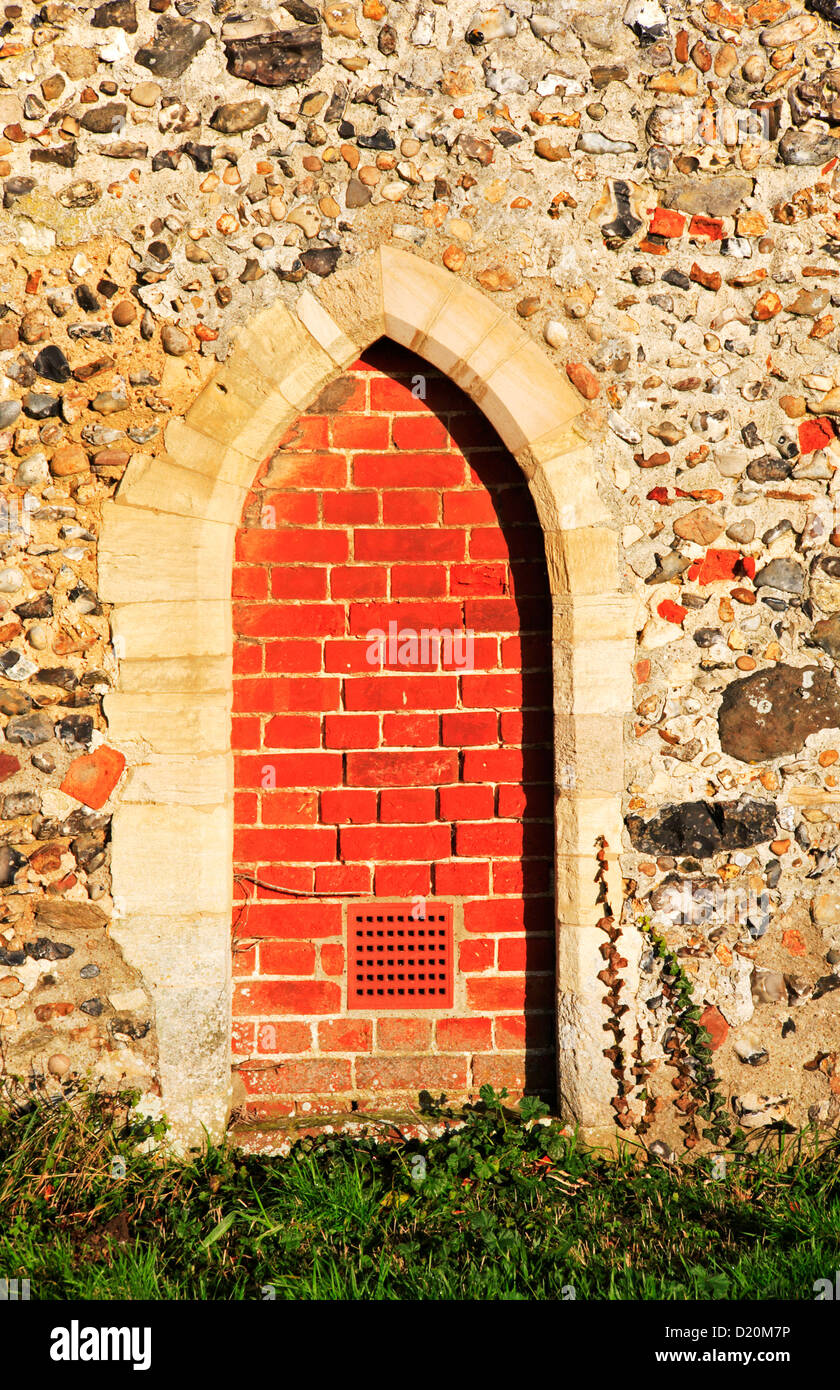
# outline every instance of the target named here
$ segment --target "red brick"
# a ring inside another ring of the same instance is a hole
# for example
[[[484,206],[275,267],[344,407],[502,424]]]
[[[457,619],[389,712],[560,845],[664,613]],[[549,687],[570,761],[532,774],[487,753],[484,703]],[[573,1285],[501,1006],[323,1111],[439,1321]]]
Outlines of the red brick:
[[[258,817],[257,813],[259,802],[256,793],[245,793],[237,790],[234,795],[234,817],[236,825],[256,825]]]
[[[478,786],[459,785],[441,788],[439,796],[441,818],[451,821],[468,820],[488,820],[494,815],[494,795],[492,787],[484,785]]]
[[[348,524],[352,525],[375,522],[379,519],[379,498],[376,492],[359,492],[346,491],[338,493],[326,493],[323,498],[324,522],[329,525]]]
[[[493,968],[495,963],[496,942],[491,939],[463,940],[459,945],[459,968],[466,973],[470,973],[484,971]]]
[[[382,496],[382,521],[385,526],[408,524],[415,526],[427,523],[437,523],[440,518],[440,494],[436,491],[425,491],[417,489],[383,491]]]
[[[511,567],[505,564],[481,563],[473,562],[465,565],[454,565],[450,567],[450,585],[452,594],[458,597],[497,597],[507,595],[511,580]]]
[[[524,786],[520,784],[498,787],[497,813],[500,818],[520,818],[526,820],[552,820],[554,795],[553,788],[548,784],[535,785],[530,782]]]
[[[234,604],[234,634],[241,636],[264,637],[268,638],[299,637],[307,638],[343,635],[345,627],[345,612],[343,606],[336,604],[301,603],[291,604],[276,602],[261,604]]]
[[[383,715],[383,742],[391,748],[404,747],[428,747],[438,744],[439,720],[436,714],[410,712],[405,714],[389,713]]]
[[[237,712],[252,713],[274,713],[280,711],[292,711],[296,712],[336,710],[339,706],[340,688],[339,680],[327,677],[263,677],[239,678],[234,687],[234,708]]]
[[[265,976],[310,976],[314,974],[316,959],[316,952],[313,944],[300,941],[283,941],[267,940],[260,944],[260,975]]]
[[[357,673],[370,673],[374,667],[372,657],[369,653],[370,644],[365,638],[331,639],[324,642],[324,665],[327,672],[344,674]]]
[[[341,1005],[341,987],[333,982],[311,980],[301,981],[272,981],[260,980],[246,984],[237,984],[234,989],[233,1012],[237,1015],[249,1016],[298,1015],[323,1014],[337,1012]]]
[[[262,862],[267,861],[323,861],[335,859],[336,831],[329,827],[301,828],[241,829],[234,833],[234,857],[236,861]]]
[[[428,564],[415,566],[401,565],[394,565],[391,570],[391,593],[394,598],[433,597],[446,598],[448,583],[447,569],[443,566]],[[433,623],[427,624],[436,628],[447,625],[444,617],[436,615]],[[453,626],[460,627],[460,612],[458,611]]]
[[[351,1066],[349,1061],[331,1057],[327,1059],[281,1061],[274,1068],[251,1072],[240,1068],[240,1074],[249,1093],[262,1096],[275,1094],[296,1096],[323,1095],[328,1096],[350,1091],[351,1085]],[[281,1110],[271,1110],[263,1106],[259,1109],[268,1114],[284,1112]]]
[[[419,633],[424,627],[436,632],[442,629],[461,629],[461,605],[456,601],[434,602],[391,602],[352,603],[349,612],[349,631],[351,635],[366,637],[368,632],[375,630],[384,632],[387,638],[389,634],[389,624],[395,623],[397,632],[397,656],[399,659],[399,632],[406,627],[411,633]],[[443,567],[421,566],[417,569],[437,570],[445,574]],[[437,644],[430,637],[428,643],[433,652]],[[392,568],[392,583],[395,572],[399,575],[399,567]],[[385,660],[389,660],[386,641]]]
[[[337,567],[330,570],[330,594],[333,599],[342,599],[384,597],[387,591],[388,571],[386,567],[370,567],[358,565],[347,567]]]
[[[408,1052],[429,1049],[431,1042],[432,1028],[431,1021],[423,1019],[393,1017],[385,1018],[380,1017],[377,1021],[376,1042],[379,1050],[395,1052]]]
[[[233,654],[233,673],[234,679],[239,675],[254,675],[262,672],[263,656],[264,648],[258,643],[246,644],[241,642],[235,646]]]
[[[327,446],[328,438],[328,422],[326,417],[313,414],[299,416],[295,423],[289,428],[278,442],[279,448],[273,459],[283,458],[282,450],[288,446],[304,449],[321,449]]]
[[[256,494],[256,521],[242,530],[272,530],[288,525],[298,525],[305,524],[318,525],[318,498],[316,493],[281,491],[266,491]]]
[[[328,714],[325,719],[324,734],[324,747],[329,748],[376,748],[379,744],[379,719],[378,715]]]
[[[263,599],[268,596],[268,570],[262,567],[256,566],[235,565],[233,573],[233,582],[232,595],[233,599],[240,598]]]
[[[523,696],[523,682],[521,673],[511,674],[464,674],[461,678],[461,699],[465,707],[472,708],[481,707],[499,710],[505,707],[516,707],[521,704]]]
[[[494,1021],[494,1039],[496,1048],[501,1051],[510,1050],[524,1050],[526,1045],[528,1026],[526,1015],[497,1016]]]
[[[471,489],[462,491],[446,492],[443,497],[443,519],[445,525],[470,525],[476,523],[492,524],[498,521],[492,496],[485,490]]]
[[[372,1048],[373,1025],[370,1020],[338,1019],[319,1022],[318,1027],[318,1039],[321,1050],[326,1052],[345,1053],[370,1052]]]
[[[524,971],[545,973],[554,970],[555,954],[555,943],[553,937],[529,935],[513,939],[502,938],[499,942],[498,965],[499,971]]]
[[[526,998],[526,980],[524,976],[499,978],[488,976],[475,976],[466,980],[468,1005],[472,1010],[489,1010],[520,1011],[524,1010]]]
[[[256,1029],[257,1051],[262,1054],[298,1054],[310,1051],[312,1046],[312,1031],[309,1025],[301,1022],[277,1021],[278,1022],[258,1024]]]
[[[256,958],[256,947],[246,948],[238,946],[233,950],[232,972],[235,977],[252,977],[257,973]]]
[[[323,453],[309,454],[302,452],[276,455],[272,472],[272,485],[290,488],[320,488],[339,489],[347,486],[348,474],[346,459],[340,454],[331,455]]]
[[[437,825],[420,827],[412,825],[390,825],[375,827],[342,827],[339,831],[339,852],[342,859],[350,862],[365,860],[419,860],[427,862],[433,859],[448,856],[450,852],[450,832],[447,826]]]
[[[343,976],[345,969],[345,950],[343,946],[328,943],[321,946],[320,957],[321,968],[324,974],[331,976]]]
[[[261,795],[262,821],[264,825],[280,825],[315,824],[318,816],[318,798],[316,792],[289,791],[266,792]]]
[[[440,1049],[473,1051],[479,1049],[489,1049],[492,1045],[492,1021],[488,1018],[452,1018],[436,1020],[435,1037],[437,1045]]]
[[[366,416],[356,415],[334,420],[332,424],[332,443],[334,447],[342,449],[377,450],[387,450],[389,445],[389,419],[383,416]]]
[[[237,1020],[233,1022],[232,1033],[232,1051],[235,1056],[249,1056],[254,1052],[256,1044],[256,1027],[254,1023]]]
[[[445,1092],[454,1087],[464,1087],[466,1083],[466,1060],[462,1057],[424,1055],[413,1057],[381,1057],[359,1058],[356,1065],[357,1087],[371,1092],[406,1091],[414,1094],[423,1089]]]
[[[320,894],[345,894],[368,895],[372,894],[372,872],[370,867],[365,865],[353,865],[333,864],[316,867],[314,889]]]
[[[320,566],[273,566],[270,571],[271,597],[275,600],[309,600],[314,601],[327,598],[327,587],[328,571]]]
[[[314,527],[299,529],[262,529],[250,531],[240,531],[237,536],[237,559],[248,563],[303,564],[341,563],[347,559],[348,543],[346,532],[339,530],[324,530]]]
[[[397,675],[378,674],[370,677],[349,677],[345,682],[344,689],[345,707],[348,711],[392,710],[407,707],[415,709],[439,709],[454,706],[457,696],[457,681],[453,675],[438,676],[417,674]]]
[[[458,754],[454,751],[435,751],[412,753],[387,751],[383,752],[350,752],[346,755],[347,773],[347,784],[353,786],[384,787],[455,783],[458,777]]]
[[[498,736],[498,717],[494,712],[487,711],[479,713],[443,713],[441,723],[441,743],[446,746],[462,747],[495,744]]]
[[[464,755],[463,778],[465,782],[507,782],[521,780],[523,772],[523,755],[520,750],[508,749],[496,749],[487,751],[468,751]]]
[[[456,827],[456,853],[471,858],[482,856],[513,856],[521,853],[523,833],[521,825],[515,823],[495,822],[475,822],[462,824]]]
[[[376,530],[356,529],[354,537],[354,552],[357,559],[363,561],[412,561],[421,557],[427,560],[452,561],[463,560],[465,553],[465,532],[457,528],[420,530],[380,528]]]
[[[429,788],[412,789],[391,789],[383,790],[380,797],[380,820],[384,823],[400,822],[405,823],[425,823],[436,820],[436,792]]]
[[[304,939],[334,937],[340,935],[342,922],[340,905],[294,899],[290,900],[252,903],[248,908],[245,923],[248,937],[280,939]]]
[[[370,824],[375,822],[377,814],[377,795],[375,791],[361,790],[346,788],[338,788],[322,792],[320,806],[322,821],[329,824]]]
[[[233,749],[243,751],[260,747],[260,721],[258,717],[252,716],[240,716],[234,715],[231,722],[231,745]]]
[[[388,376],[372,376],[370,383],[370,411],[393,412],[411,411],[422,412],[428,409],[424,399],[414,395],[409,386]]]
[[[376,866],[374,877],[374,895],[378,898],[411,897],[420,896],[427,897],[431,891],[431,870],[429,864],[389,864]]]
[[[392,440],[395,448],[407,451],[443,449],[449,446],[449,434],[443,423],[434,414],[416,414],[394,418],[392,422]]]
[[[272,753],[266,759],[266,765],[270,764],[278,787],[327,787],[341,784],[342,778],[342,760],[340,752],[312,752],[302,751],[291,753]],[[266,746],[282,748],[286,746],[282,741],[282,729],[275,734],[273,727],[276,721],[269,721],[266,733]]]
[[[548,900],[552,887],[553,864],[551,859],[538,860],[530,858],[526,860],[498,860],[492,866],[492,887],[494,894],[522,894],[543,895],[544,899]]]
[[[479,895],[486,896],[489,891],[490,872],[489,865],[483,861],[472,863],[454,861],[435,864],[434,869],[434,890],[437,895],[457,897]]]
[[[464,909],[464,923],[466,930],[486,933],[497,932],[523,932],[527,929],[540,928],[545,931],[553,930],[553,911],[542,897],[523,899],[519,898],[487,900],[481,903],[466,903]]]
[[[323,649],[320,641],[290,638],[266,642],[262,647],[265,657],[265,673],[300,674],[320,673]]]

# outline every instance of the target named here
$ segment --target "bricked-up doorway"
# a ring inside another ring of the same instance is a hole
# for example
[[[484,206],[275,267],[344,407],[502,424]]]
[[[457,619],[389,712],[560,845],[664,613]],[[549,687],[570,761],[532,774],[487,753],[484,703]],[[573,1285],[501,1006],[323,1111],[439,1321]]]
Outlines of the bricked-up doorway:
[[[412,1100],[422,1088],[455,1096],[475,1093],[483,1082],[555,1096],[551,614],[542,529],[518,467],[480,411],[449,378],[384,338],[326,388],[283,440],[247,498],[234,561],[234,750],[235,756],[234,1053],[254,1114],[285,1113],[304,1103],[322,1109]],[[450,907],[455,941],[453,1008],[347,1009],[346,911],[375,900],[420,914],[439,906]],[[423,631],[444,633],[440,661],[431,637],[423,650]],[[417,652],[404,637],[417,633]]]

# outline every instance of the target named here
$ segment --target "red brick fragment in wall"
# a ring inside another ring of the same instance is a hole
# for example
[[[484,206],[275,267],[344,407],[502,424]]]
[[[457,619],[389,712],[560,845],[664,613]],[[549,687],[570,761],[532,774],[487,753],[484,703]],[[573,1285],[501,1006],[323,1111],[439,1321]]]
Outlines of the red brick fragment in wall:
[[[519,469],[476,407],[438,371],[384,341],[329,388],[288,433],[293,465],[281,451],[257,480],[238,535],[234,580],[234,745],[237,786],[234,1047],[253,1113],[286,1113],[300,1100],[328,1110],[343,1096],[384,1103],[389,1096],[416,1099],[417,1089],[473,1092],[484,1078],[553,1095],[553,846],[550,606],[542,534]],[[424,1017],[347,1014],[345,938],[347,904],[376,897],[410,904],[417,897],[452,905],[457,968],[454,1009]],[[405,666],[388,645],[389,623],[400,630],[473,632],[472,663],[459,664],[455,653]],[[373,629],[385,634],[384,649],[371,661]]]
[[[61,791],[95,810],[103,806],[114,789],[125,767],[125,757],[117,751],[103,744],[92,753],[79,756],[71,762],[60,787]]]

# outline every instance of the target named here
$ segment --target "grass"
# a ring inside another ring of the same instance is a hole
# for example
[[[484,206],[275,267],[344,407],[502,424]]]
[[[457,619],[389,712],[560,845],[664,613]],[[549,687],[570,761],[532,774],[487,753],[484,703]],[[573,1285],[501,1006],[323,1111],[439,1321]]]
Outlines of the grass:
[[[670,1166],[628,1146],[617,1158],[587,1150],[540,1117],[540,1104],[526,1101],[517,1114],[489,1091],[459,1127],[427,1142],[381,1143],[330,1136],[299,1139],[288,1158],[246,1157],[231,1148],[211,1148],[190,1164],[137,1151],[150,1126],[121,1102],[94,1096],[71,1105],[34,1102],[26,1113],[0,1112],[0,1276],[30,1279],[32,1298],[43,1299],[454,1299],[564,1299],[627,1299],[814,1299],[813,1284],[840,1266],[840,1141],[833,1139],[819,1149],[811,1135],[733,1155],[725,1178],[713,1178],[708,1157]],[[115,1157],[124,1161],[125,1177],[113,1176]]]

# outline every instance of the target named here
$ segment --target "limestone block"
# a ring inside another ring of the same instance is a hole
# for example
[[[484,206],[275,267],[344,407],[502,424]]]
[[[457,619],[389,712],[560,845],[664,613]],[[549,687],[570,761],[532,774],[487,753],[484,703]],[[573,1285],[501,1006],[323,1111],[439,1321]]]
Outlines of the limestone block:
[[[616,715],[591,712],[573,714],[559,707],[554,719],[555,763],[555,787],[567,796],[582,794],[599,795],[620,794],[624,788],[624,742],[623,719]]]
[[[385,333],[396,342],[414,351],[420,351],[419,345],[446,298],[458,288],[458,283],[444,271],[429,262],[390,246],[383,246],[380,250]],[[439,365],[431,353],[429,359]]]
[[[562,643],[553,644],[554,697],[555,708],[560,711],[569,710],[575,713],[606,714],[625,714],[632,706],[632,665],[635,643],[630,639],[623,641],[583,641],[572,646]]]
[[[111,615],[113,641],[117,656],[128,661],[155,660],[164,650],[171,659],[192,656],[222,656],[231,653],[233,641],[229,599],[184,601],[179,595],[172,594],[167,600],[117,604]]]
[[[138,750],[129,761],[141,761],[141,753],[192,755],[227,751],[230,745],[230,710],[231,698],[228,693],[194,694],[177,709],[170,694],[138,694],[116,691],[105,697],[103,704],[111,739],[121,747],[137,744]]]
[[[134,454],[123,477],[116,499],[117,503],[189,517],[195,517],[235,525],[239,522],[248,490],[247,486],[231,483],[181,467],[177,463],[143,454]]]
[[[295,306],[295,311],[302,324],[319,345],[341,369],[346,369],[359,356],[359,347],[355,342],[351,341],[311,291],[305,289],[298,297]]]
[[[112,869],[115,910],[118,916],[142,913],[166,916],[220,912],[232,901],[232,815],[229,806],[197,806],[125,803],[118,806],[113,823]]]
[[[605,527],[582,527],[571,530],[546,534],[546,556],[552,593],[599,594],[619,588],[618,537],[616,532]]]
[[[555,594],[553,598],[553,637],[555,642],[573,645],[581,641],[632,641],[644,620],[644,610],[637,595],[611,592],[589,594]]]
[[[223,804],[233,797],[233,760],[230,754],[217,753],[206,756],[173,756],[149,755],[148,760],[132,768],[128,774],[121,790],[120,803],[158,803],[194,806]]]
[[[567,930],[560,927],[557,940],[557,977],[561,984],[558,994],[557,1020],[558,1062],[561,1113],[565,1118],[576,1120],[588,1130],[607,1130],[614,1124],[615,1114],[610,1103],[616,1091],[615,1080],[611,1075],[611,1063],[604,1055],[604,1049],[610,1046],[612,1035],[604,1029],[609,1013],[602,999],[607,989],[596,977],[605,964],[599,948],[606,940],[605,934],[594,926]],[[621,953],[628,959],[627,996],[629,1002],[636,984],[641,944],[638,934],[624,930],[620,940]]]
[[[267,451],[260,446],[245,445],[240,437],[233,446],[213,439],[182,419],[175,417],[168,422],[163,434],[170,460],[181,467],[207,476],[215,480],[241,487],[249,487]]]
[[[123,660],[120,665],[117,689],[129,693],[170,693],[174,694],[217,693],[224,694],[230,690],[232,679],[232,658],[228,656],[187,656],[135,661]]]
[[[580,402],[570,386],[563,382],[555,367],[535,343],[525,340],[522,346],[482,379],[481,385],[470,390],[470,394],[494,426],[509,449],[516,452],[531,441],[567,425],[580,412]],[[509,325],[508,332],[520,331]],[[480,352],[475,359],[480,362]]]
[[[161,600],[177,595],[179,600],[220,599],[229,597],[235,526],[208,521],[156,513],[107,500],[102,506],[102,531],[99,553],[100,594],[105,601],[113,603]]]
[[[529,480],[529,486],[539,518],[545,532],[554,532],[610,524],[611,517],[597,490],[597,478],[593,454],[587,445],[558,455],[544,463],[538,464]]]

